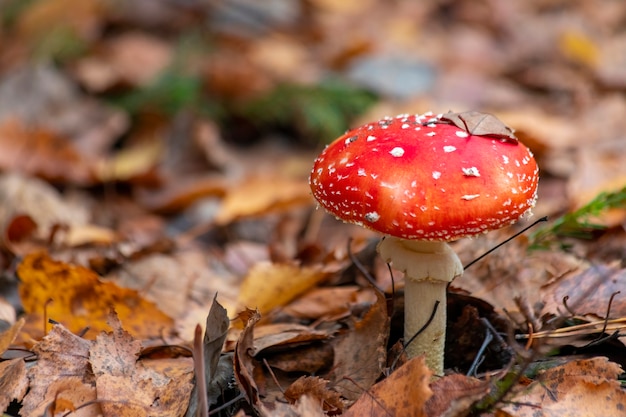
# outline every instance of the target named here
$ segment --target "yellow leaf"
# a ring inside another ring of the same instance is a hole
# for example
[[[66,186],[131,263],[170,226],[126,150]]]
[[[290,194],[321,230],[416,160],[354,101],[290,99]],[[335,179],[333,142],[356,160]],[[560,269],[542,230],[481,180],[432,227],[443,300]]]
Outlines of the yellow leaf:
[[[38,338],[42,334],[33,334],[38,327],[43,327],[44,312],[48,318],[61,323],[71,331],[77,333],[89,328],[85,337],[92,339],[102,331],[110,331],[107,319],[111,309],[115,310],[129,333],[138,338],[155,338],[167,333],[173,327],[173,320],[162,312],[152,303],[143,299],[137,291],[119,287],[113,283],[101,281],[96,273],[86,268],[53,260],[43,253],[27,255],[19,266],[17,271],[21,281],[19,291],[24,309],[28,315],[25,329],[32,338]]]
[[[313,201],[308,187],[305,180],[268,176],[250,178],[229,191],[216,218],[216,222],[222,226],[240,218],[263,215],[268,213],[291,208],[298,205],[309,204]]]
[[[598,61],[598,48],[592,40],[584,34],[576,31],[567,31],[561,34],[559,41],[560,50],[564,53],[566,57],[576,62],[589,67],[595,67]]]
[[[239,302],[240,306],[258,309],[261,314],[266,313],[277,307],[283,306],[320,282],[325,278],[326,274],[317,269],[289,264],[264,262],[260,262],[251,268],[240,287]]]

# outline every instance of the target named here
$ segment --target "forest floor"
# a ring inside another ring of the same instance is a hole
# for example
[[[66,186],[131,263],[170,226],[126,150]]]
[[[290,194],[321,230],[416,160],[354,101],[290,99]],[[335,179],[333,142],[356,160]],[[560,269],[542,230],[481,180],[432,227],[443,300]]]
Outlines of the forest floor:
[[[626,416],[626,338],[626,3],[620,0],[578,1],[542,0],[487,1],[278,0],[144,1],[80,0],[0,0],[0,411],[9,416],[340,416]],[[534,214],[513,226],[450,244],[465,266],[541,217],[548,217],[470,266],[448,287],[445,375],[433,375],[421,357],[408,359],[403,350],[404,278],[376,255],[380,234],[339,221],[317,206],[307,181],[314,161],[323,148],[350,128],[398,114],[444,113],[478,110],[496,115],[532,150],[540,169],[539,192]]]

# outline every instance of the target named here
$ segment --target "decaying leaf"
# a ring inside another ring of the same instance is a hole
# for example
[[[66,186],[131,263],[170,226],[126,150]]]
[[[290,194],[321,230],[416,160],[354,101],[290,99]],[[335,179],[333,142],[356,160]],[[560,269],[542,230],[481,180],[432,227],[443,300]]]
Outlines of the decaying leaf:
[[[325,412],[334,414],[343,410],[344,406],[339,394],[335,391],[329,390],[328,385],[329,381],[323,379],[318,377],[301,377],[286,389],[284,395],[290,403],[295,404],[304,394],[322,405]]]
[[[199,402],[198,395],[206,395],[208,398],[208,406],[215,404],[217,400],[227,389],[229,383],[233,375],[232,359],[230,355],[222,355],[222,349],[228,333],[230,322],[226,311],[217,300],[217,294],[213,300],[209,313],[206,319],[206,326],[202,344],[205,368],[204,370],[207,393],[198,393],[198,383],[195,384],[191,396],[191,401],[188,409],[186,415],[190,417],[196,416]]]
[[[26,365],[23,359],[19,358],[0,362],[0,413],[4,412],[12,400],[21,401],[26,393],[29,383],[27,375]]]
[[[25,173],[35,176],[39,176],[53,182],[66,182],[74,184],[85,185],[93,184],[95,179],[90,161],[84,156],[80,155],[70,142],[49,131],[42,129],[34,129],[24,126],[21,122],[14,120],[8,120],[0,124],[0,146],[3,150],[0,154],[0,168],[8,171]],[[66,169],[70,165],[72,169]]]
[[[259,389],[254,378],[255,373],[255,369],[258,365],[250,353],[253,349],[254,327],[261,317],[258,311],[250,310],[246,311],[245,326],[239,337],[236,346],[233,360],[234,374],[235,378],[240,389],[244,393],[249,404],[258,409],[261,405],[260,402]]]
[[[385,366],[387,341],[389,334],[389,319],[387,315],[387,307],[385,298],[383,294],[376,292],[377,300],[361,320],[352,317],[350,331],[336,339],[334,363],[332,370],[331,380],[334,388],[346,399],[354,401],[377,380]]]
[[[113,332],[99,334],[89,351],[91,367],[93,371],[97,393],[104,413],[108,415],[118,415],[183,416],[187,408],[191,391],[193,374],[192,361],[188,358],[149,360],[137,361],[141,348],[141,341],[135,339],[121,327],[121,322],[112,314],[109,321]]]
[[[70,330],[77,333],[89,328],[85,336],[92,338],[101,331],[110,330],[107,319],[111,309],[115,310],[132,335],[143,338],[156,338],[168,333],[172,327],[172,320],[158,309],[154,304],[143,299],[137,291],[121,288],[110,282],[104,282],[92,271],[86,268],[55,261],[43,253],[27,255],[17,269],[21,282],[19,289],[24,309],[28,313],[27,322],[33,324],[28,329],[31,337],[36,338],[41,335],[32,333],[37,327],[42,328],[45,310],[48,317],[67,326]]]
[[[442,121],[452,124],[459,128],[464,130],[472,135],[492,137],[509,141],[516,143],[517,139],[514,134],[513,130],[502,122],[492,114],[484,113],[473,111],[459,113],[449,112],[440,117]]]
[[[427,415],[424,409],[425,404],[432,394],[429,384],[432,374],[422,356],[413,358],[396,370],[388,377],[363,393],[358,400],[343,416],[348,417],[356,417],[365,416],[374,417],[403,416],[426,417]]]
[[[36,365],[29,369],[30,389],[23,401],[22,415],[26,416],[43,415],[50,405],[54,409],[57,400],[64,399],[66,404],[70,404],[75,408],[95,399],[95,389],[92,384],[94,380],[89,363],[89,351],[91,342],[77,336],[58,323],[52,329],[48,335],[33,347],[33,351],[38,357]],[[79,415],[84,416],[92,415],[100,409],[97,403],[89,406],[82,408]],[[75,396],[74,391],[81,394]]]
[[[626,409],[626,393],[621,387],[617,377],[622,371],[620,366],[602,357],[573,361],[567,364],[549,369],[542,373],[536,381],[516,394],[507,405],[502,407],[499,416],[522,417],[529,417],[539,415],[546,417],[569,417],[588,416],[621,417]]]
[[[462,416],[470,409],[472,404],[487,395],[491,389],[490,381],[482,381],[474,378],[459,374],[451,374],[435,380],[431,385],[431,389],[433,394],[428,400],[425,405],[426,415],[431,416]]]

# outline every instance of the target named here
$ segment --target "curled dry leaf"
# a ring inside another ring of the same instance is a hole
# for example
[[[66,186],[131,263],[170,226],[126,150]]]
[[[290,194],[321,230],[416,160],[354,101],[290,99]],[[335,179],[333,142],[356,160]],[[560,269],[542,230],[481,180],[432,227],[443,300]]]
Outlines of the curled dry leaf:
[[[258,410],[261,406],[258,386],[254,378],[256,363],[251,354],[254,344],[254,327],[261,317],[258,311],[248,310],[240,315],[240,319],[244,322],[245,326],[238,339],[235,349],[233,361],[234,373],[235,378],[240,389],[245,395],[248,402],[251,406]]]
[[[25,322],[23,317],[16,322],[7,330],[0,334],[0,355],[2,355],[16,339],[23,326]]]

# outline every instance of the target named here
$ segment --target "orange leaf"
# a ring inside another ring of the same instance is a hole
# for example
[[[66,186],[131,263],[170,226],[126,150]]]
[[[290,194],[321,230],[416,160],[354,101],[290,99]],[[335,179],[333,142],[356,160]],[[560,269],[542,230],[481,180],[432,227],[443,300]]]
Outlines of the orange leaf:
[[[424,405],[432,393],[429,384],[432,373],[425,364],[424,357],[420,356],[410,360],[395,371],[387,378],[375,385],[361,396],[359,400],[344,414],[345,417],[362,416],[382,417],[387,416],[425,416]]]
[[[101,281],[96,273],[86,268],[53,260],[43,253],[28,255],[18,267],[18,273],[21,280],[19,290],[24,309],[28,313],[27,321],[31,323],[43,323],[44,309],[49,318],[64,324],[70,331],[78,333],[89,327],[86,338],[93,338],[102,331],[110,330],[107,320],[110,310],[114,309],[130,333],[137,338],[153,338],[161,336],[172,328],[173,320],[162,312],[152,303],[142,298],[137,291],[118,287],[115,283]],[[35,338],[40,335],[34,335],[31,325],[30,335]]]

